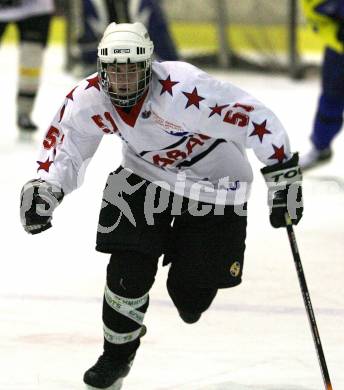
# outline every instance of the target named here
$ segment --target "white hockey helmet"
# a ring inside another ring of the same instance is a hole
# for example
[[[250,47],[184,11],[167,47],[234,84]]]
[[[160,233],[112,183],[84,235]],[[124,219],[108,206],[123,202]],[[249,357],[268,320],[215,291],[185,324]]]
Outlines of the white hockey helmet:
[[[151,78],[151,65],[154,46],[143,23],[124,23],[118,24],[114,22],[108,25],[98,46],[98,73],[102,88],[112,101],[114,105],[122,107],[130,107],[136,104],[138,100],[142,97],[148,88]]]

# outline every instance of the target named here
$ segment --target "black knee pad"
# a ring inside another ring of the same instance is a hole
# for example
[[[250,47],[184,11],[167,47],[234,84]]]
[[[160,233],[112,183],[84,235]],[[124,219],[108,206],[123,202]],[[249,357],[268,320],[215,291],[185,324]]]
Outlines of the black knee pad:
[[[212,288],[203,288],[195,286],[178,284],[168,279],[167,282],[167,286],[168,292],[174,304],[178,310],[190,313],[202,313],[209,308],[217,293],[218,289]]]
[[[136,251],[125,250],[112,253],[107,269],[107,284],[111,291],[121,296],[133,298],[142,296],[148,292],[154,283],[157,270],[158,259]]]

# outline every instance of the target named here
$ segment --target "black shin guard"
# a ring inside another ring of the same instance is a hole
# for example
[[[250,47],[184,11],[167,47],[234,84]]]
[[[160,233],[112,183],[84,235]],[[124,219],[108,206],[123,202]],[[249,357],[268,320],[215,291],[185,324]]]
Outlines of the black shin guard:
[[[136,351],[140,344],[140,338],[145,332],[145,328],[131,317],[124,314],[122,309],[126,304],[133,305],[134,311],[138,317],[145,313],[149,304],[149,300],[148,293],[155,280],[158,259],[154,259],[146,255],[133,251],[118,251],[112,254],[107,270],[107,284],[103,302],[103,318],[104,326],[110,330],[119,334],[128,334],[128,342],[117,342],[108,337],[104,337],[104,350],[119,357],[127,357]],[[111,300],[115,300],[114,304]]]

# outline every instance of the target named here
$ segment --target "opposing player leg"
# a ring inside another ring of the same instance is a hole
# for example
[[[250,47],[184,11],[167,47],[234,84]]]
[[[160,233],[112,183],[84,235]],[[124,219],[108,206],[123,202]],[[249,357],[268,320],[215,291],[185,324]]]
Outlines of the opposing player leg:
[[[177,61],[179,57],[176,47],[169,29],[168,23],[163,9],[160,4],[162,2],[155,0],[131,0],[126,2],[129,16],[131,22],[140,21],[147,27],[149,34],[154,43],[155,49],[155,53],[161,61]]]
[[[31,117],[36,96],[38,92],[43,59],[44,49],[47,43],[48,33],[51,18],[50,14],[28,18],[17,23],[20,31],[19,60],[19,80],[17,100],[17,123],[20,133],[20,138],[24,140],[32,138],[32,133],[37,130],[37,126],[32,121]]]
[[[313,145],[310,151],[300,157],[300,165],[303,170],[309,169],[316,166],[329,161],[332,156],[331,144],[334,138],[342,128],[343,122],[344,100],[344,55],[336,52],[328,47],[325,52],[322,70],[322,93],[319,100],[317,112],[315,118],[311,140]]]

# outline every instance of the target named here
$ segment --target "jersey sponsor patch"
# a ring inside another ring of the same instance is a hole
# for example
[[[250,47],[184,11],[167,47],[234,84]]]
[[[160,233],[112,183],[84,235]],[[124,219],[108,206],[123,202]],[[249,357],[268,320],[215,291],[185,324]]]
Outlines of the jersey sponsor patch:
[[[189,132],[185,131],[182,127],[159,116],[156,112],[153,111],[151,112],[153,121],[163,130],[167,133],[174,136],[178,136],[182,137],[189,134]]]

